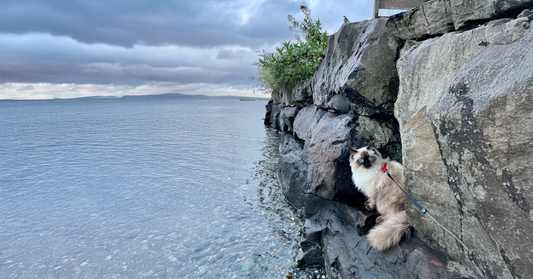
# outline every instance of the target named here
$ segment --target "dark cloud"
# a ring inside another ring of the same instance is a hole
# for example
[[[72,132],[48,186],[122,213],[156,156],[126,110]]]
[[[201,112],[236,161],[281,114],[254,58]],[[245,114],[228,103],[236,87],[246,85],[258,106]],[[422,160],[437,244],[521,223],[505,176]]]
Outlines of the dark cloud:
[[[214,83],[241,84],[246,81],[253,71],[251,63],[256,57],[255,51],[250,48],[235,46],[223,46],[205,49],[175,46],[137,46],[130,48],[102,44],[90,45],[84,44],[65,37],[55,37],[44,34],[20,35],[0,36],[0,44],[2,48],[0,55],[0,83],[11,82],[76,83],[85,83],[104,84],[108,83],[137,85],[151,81],[170,82],[197,82]]]
[[[370,18],[374,0],[299,1],[271,0],[175,1],[159,0],[155,1],[61,0],[10,0],[0,0],[0,84],[17,83],[84,84],[138,86],[145,84],[165,83],[190,84],[210,84],[219,86],[236,86],[240,88],[251,88],[249,77],[256,71],[251,64],[257,60],[257,50],[273,51],[282,41],[294,39],[294,35],[289,30],[288,14],[301,18],[300,5],[311,6],[313,18],[320,18],[325,30],[334,33],[342,23],[342,16],[345,15],[353,21]],[[10,86],[10,94],[14,94],[12,88],[34,88],[21,86]]]
[[[287,37],[288,32],[285,20],[287,13],[298,12],[299,5],[286,1],[266,1],[259,5],[259,12],[252,16],[244,25],[240,13],[246,13],[246,7],[254,1],[147,1],[69,0],[53,0],[41,1],[2,1],[0,12],[0,32],[11,33],[47,33],[58,36],[66,36],[85,43],[103,43],[131,47],[136,44],[158,45],[173,44],[206,47],[224,44],[234,44],[258,47],[263,44],[279,41]]]

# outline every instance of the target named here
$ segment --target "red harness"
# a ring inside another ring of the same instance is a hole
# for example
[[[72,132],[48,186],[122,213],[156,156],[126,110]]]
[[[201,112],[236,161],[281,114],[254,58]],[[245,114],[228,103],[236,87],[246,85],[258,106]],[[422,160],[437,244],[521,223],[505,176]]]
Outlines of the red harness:
[[[386,172],[387,170],[387,164],[383,164],[385,165],[381,168],[383,172]]]

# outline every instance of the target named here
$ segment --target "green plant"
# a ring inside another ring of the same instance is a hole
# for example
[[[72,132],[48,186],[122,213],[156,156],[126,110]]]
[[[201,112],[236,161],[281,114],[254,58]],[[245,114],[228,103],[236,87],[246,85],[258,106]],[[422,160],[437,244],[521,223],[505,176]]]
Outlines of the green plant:
[[[274,91],[278,91],[281,87],[277,84],[273,76],[271,67],[265,67],[259,62],[252,64],[257,67],[257,71],[256,76],[250,78],[254,83],[254,91],[263,93],[267,94],[274,90]],[[261,52],[257,51],[260,53],[260,57],[266,55],[266,52],[262,51]]]
[[[282,87],[290,87],[301,84],[310,79],[316,70],[320,62],[325,56],[328,37],[327,32],[323,32],[319,18],[315,21],[310,17],[311,11],[305,6],[300,7],[305,16],[303,20],[297,20],[292,16],[288,14],[288,18],[291,23],[290,30],[296,33],[296,42],[283,42],[282,46],[277,48],[275,53],[267,53],[263,51],[259,56],[261,57],[257,63],[253,64],[257,66],[258,71],[257,76],[253,78],[256,82],[256,88],[265,91],[265,89],[277,90]],[[304,41],[300,38],[299,34],[303,35]]]

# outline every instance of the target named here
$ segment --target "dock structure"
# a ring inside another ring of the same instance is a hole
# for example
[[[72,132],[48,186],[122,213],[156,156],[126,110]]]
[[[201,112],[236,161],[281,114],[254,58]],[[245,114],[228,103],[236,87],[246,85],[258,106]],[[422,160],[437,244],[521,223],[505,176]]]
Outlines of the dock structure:
[[[254,97],[240,97],[239,100],[242,101],[256,101],[256,98]]]
[[[374,11],[373,18],[387,17],[389,16],[379,16],[379,11],[380,9],[389,10],[407,10],[423,4],[425,2],[422,0],[374,0]]]

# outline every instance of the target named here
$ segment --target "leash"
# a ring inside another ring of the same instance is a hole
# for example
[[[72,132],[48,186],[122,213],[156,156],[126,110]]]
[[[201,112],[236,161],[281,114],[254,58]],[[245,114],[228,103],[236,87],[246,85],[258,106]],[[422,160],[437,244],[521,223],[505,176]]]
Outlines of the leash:
[[[470,252],[472,251],[457,237],[450,231],[447,229],[442,225],[434,218],[429,214],[428,210],[421,205],[403,189],[393,178],[389,172],[387,168],[387,164],[384,164],[383,168],[382,166],[382,171],[387,174],[390,179],[396,184],[405,195],[422,213],[427,215],[444,230],[452,235],[455,239],[461,243],[464,248]]]

